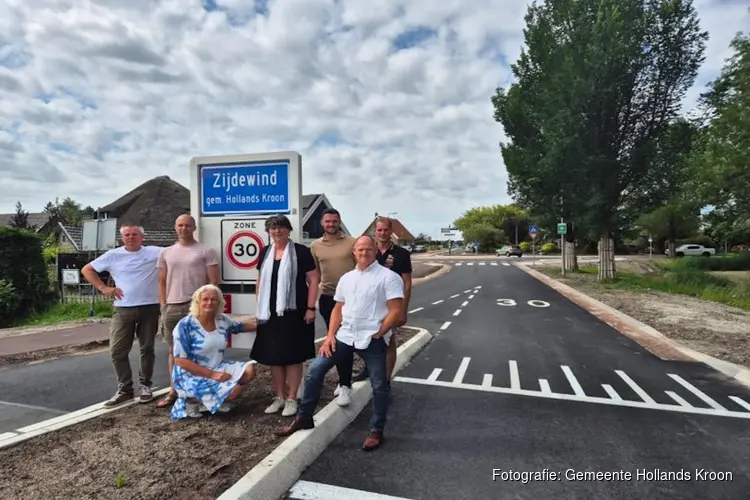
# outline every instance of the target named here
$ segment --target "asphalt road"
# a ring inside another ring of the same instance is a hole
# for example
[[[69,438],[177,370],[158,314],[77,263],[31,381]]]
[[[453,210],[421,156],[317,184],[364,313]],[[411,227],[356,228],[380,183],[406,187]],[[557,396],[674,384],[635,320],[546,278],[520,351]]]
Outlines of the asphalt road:
[[[546,500],[590,498],[603,499],[677,498],[682,499],[746,499],[750,484],[750,391],[701,364],[664,362],[512,265],[496,265],[458,266],[439,282],[439,293],[425,288],[424,309],[412,313],[409,323],[429,329],[438,336],[395,378],[385,444],[372,454],[360,451],[371,412],[368,407],[301,477],[290,498],[312,500],[319,498],[359,498],[364,492],[388,495],[390,500],[419,500],[499,498]],[[584,473],[614,473],[614,477],[589,478]],[[659,480],[658,474],[675,473],[673,480]],[[527,481],[520,474],[539,473]],[[726,475],[725,479],[711,477],[712,472]]]
[[[101,350],[49,360],[33,364],[13,365],[0,369],[0,434],[17,429],[107,400],[113,395],[116,389],[116,381],[107,348]],[[431,303],[443,296],[444,279],[439,278],[414,287],[411,309],[434,307]],[[161,337],[157,337],[156,362],[154,378],[155,389],[168,386],[167,348]],[[138,347],[136,342],[130,354],[131,366],[137,384]],[[228,349],[226,354],[229,359],[247,359],[248,350]],[[319,315],[316,322],[317,338],[324,337],[326,333],[325,324]]]

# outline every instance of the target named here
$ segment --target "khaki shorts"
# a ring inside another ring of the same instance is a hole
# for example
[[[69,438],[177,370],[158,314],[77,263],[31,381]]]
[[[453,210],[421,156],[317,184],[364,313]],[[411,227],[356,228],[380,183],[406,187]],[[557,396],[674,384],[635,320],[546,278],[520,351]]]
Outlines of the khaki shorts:
[[[173,331],[177,324],[181,319],[189,314],[190,302],[179,304],[167,304],[161,311],[160,331],[163,338],[171,347],[173,344]]]

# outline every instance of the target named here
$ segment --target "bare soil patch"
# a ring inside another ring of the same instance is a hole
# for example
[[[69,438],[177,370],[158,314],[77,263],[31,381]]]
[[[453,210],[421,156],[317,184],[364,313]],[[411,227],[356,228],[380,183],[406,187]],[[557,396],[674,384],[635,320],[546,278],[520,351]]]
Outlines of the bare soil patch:
[[[592,275],[569,274],[564,278],[552,276],[556,279],[654,328],[663,334],[687,347],[723,360],[750,367],[750,312],[731,306],[687,296],[654,291],[642,292],[608,289],[596,283]],[[618,262],[618,267],[635,270],[639,267],[647,267],[652,264],[636,262]],[[650,269],[642,269],[644,275]]]
[[[31,351],[22,353],[0,356],[0,369],[12,365],[24,363],[29,363],[41,361],[48,361],[59,357],[80,354],[105,348],[109,346],[109,340],[102,340],[100,341],[94,341],[83,344]]]
[[[48,498],[161,500],[165,498],[202,499],[216,498],[271,453],[284,439],[275,436],[273,432],[293,419],[263,413],[273,397],[270,370],[261,366],[256,381],[250,385],[231,412],[196,419],[170,420],[167,409],[157,409],[155,403],[133,406],[66,428],[37,437],[0,451],[0,497],[17,499]],[[335,367],[327,375],[317,412],[332,400],[337,379]],[[399,346],[418,333],[417,329],[401,328],[396,338]],[[363,362],[355,355],[355,372],[363,369]],[[119,474],[126,481],[125,486],[118,488],[115,481]]]

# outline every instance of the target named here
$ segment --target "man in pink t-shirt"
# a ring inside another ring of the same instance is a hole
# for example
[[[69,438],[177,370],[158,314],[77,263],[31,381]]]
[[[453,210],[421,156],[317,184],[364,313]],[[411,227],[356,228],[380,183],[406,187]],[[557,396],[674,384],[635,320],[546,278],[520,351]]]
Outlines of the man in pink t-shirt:
[[[189,215],[180,215],[174,225],[179,240],[173,245],[162,250],[158,260],[159,280],[158,292],[161,309],[161,334],[169,346],[170,393],[157,403],[158,408],[171,407],[176,400],[177,394],[171,381],[171,374],[174,366],[173,347],[173,331],[179,320],[188,315],[193,293],[204,284],[219,285],[219,256],[215,250],[195,240],[194,235],[196,227],[195,219]]]

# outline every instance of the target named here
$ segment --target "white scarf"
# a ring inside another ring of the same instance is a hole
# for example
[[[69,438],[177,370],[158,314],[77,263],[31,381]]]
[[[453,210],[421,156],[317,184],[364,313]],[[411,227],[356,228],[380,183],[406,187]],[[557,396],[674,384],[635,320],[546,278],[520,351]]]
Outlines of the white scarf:
[[[290,239],[286,246],[279,266],[276,295],[275,311],[278,316],[283,316],[285,311],[296,310],[296,296],[297,256],[294,242]],[[272,278],[276,249],[275,243],[272,243],[266,254],[260,270],[260,289],[256,291],[258,298],[256,317],[259,322],[267,322],[271,316],[271,308],[270,301]]]

